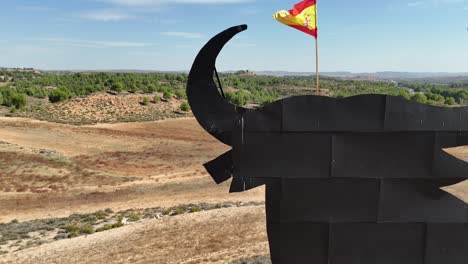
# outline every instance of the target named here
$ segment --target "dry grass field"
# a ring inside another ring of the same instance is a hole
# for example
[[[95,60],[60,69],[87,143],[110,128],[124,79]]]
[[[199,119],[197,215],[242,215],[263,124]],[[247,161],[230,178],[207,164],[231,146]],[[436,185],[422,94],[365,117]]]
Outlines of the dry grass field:
[[[19,224],[38,219],[53,223],[52,218],[65,217],[75,214],[88,214],[106,209],[110,212],[116,212],[114,216],[103,217],[97,225],[111,224],[122,221],[117,212],[149,208],[176,208],[162,217],[157,214],[127,222],[121,227],[67,239],[56,240],[50,235],[60,233],[56,227],[41,231],[37,234],[24,234],[25,241],[13,240],[0,243],[0,263],[229,263],[255,263],[259,256],[268,256],[268,245],[266,237],[264,207],[261,203],[264,199],[264,188],[259,188],[242,194],[228,194],[229,183],[217,186],[206,173],[201,165],[227,151],[228,147],[218,142],[201,129],[193,118],[176,119],[139,123],[124,123],[75,126],[18,118],[0,118],[0,223],[6,223],[0,229]],[[179,205],[205,203],[218,204],[228,202],[260,202],[243,206],[228,207],[216,206],[209,210],[182,209],[177,213]],[[468,202],[468,182],[446,189]],[[460,158],[468,160],[468,147],[447,150]],[[77,219],[82,216],[76,215],[69,219]],[[260,257],[264,264],[267,257]]]
[[[202,164],[227,151],[228,147],[213,139],[201,129],[193,118],[139,123],[128,123],[75,126],[18,118],[0,118],[0,222],[7,223],[13,220],[18,222],[68,216],[73,214],[94,212],[108,208],[116,212],[136,208],[170,207],[184,204],[233,202],[238,201],[264,201],[263,188],[240,194],[228,194],[229,183],[217,186],[205,172]],[[154,241],[143,247],[140,253],[143,257],[138,261],[144,263],[179,263],[189,255],[195,259],[191,263],[205,263],[195,258],[233,258],[232,249],[244,251],[247,256],[252,253],[268,254],[264,218],[264,209],[261,205],[236,208],[222,208],[211,211],[175,216],[163,221],[158,219],[142,220],[128,226],[129,230],[145,234],[137,244],[121,241],[124,248],[118,249],[117,244],[101,245],[119,251],[106,256],[96,256],[101,263],[104,258],[123,263],[151,237]],[[0,262],[23,263],[61,263],[71,255],[82,251],[76,257],[86,264],[93,259],[84,258],[84,249],[70,248],[71,253],[43,255],[44,252],[56,252],[46,248],[55,245],[64,250],[60,242],[96,250],[95,243],[88,239],[109,239],[119,244],[117,236],[124,240],[128,239],[125,227],[91,235],[79,243],[84,237],[64,240],[1,255]],[[213,245],[228,233],[228,228],[232,228],[232,232],[242,231],[231,236],[239,242],[231,244],[219,252]],[[191,227],[198,229],[192,236],[199,236],[199,243],[207,252],[189,249],[194,241],[186,236]],[[162,252],[170,249],[163,245],[179,245],[181,241],[186,241],[187,247],[177,247],[177,252]],[[5,254],[12,243],[0,246]],[[254,244],[260,248],[256,251],[245,251]],[[114,254],[126,255],[118,261]],[[193,219],[204,219],[197,226]],[[159,232],[164,229],[164,235],[149,235]],[[154,230],[148,229],[148,225],[154,226]],[[249,239],[251,231],[255,239]],[[210,230],[218,225],[217,231]]]
[[[181,103],[187,101],[173,95],[171,98],[164,99],[163,94],[159,92],[149,94],[133,93],[124,93],[115,95],[105,92],[97,92],[85,97],[77,97],[64,102],[54,103],[49,103],[46,99],[28,98],[28,111],[19,111],[10,115],[60,123],[79,125],[89,124],[117,122],[152,121],[170,118],[178,118],[191,116],[191,112],[184,112],[180,110]],[[146,97],[148,104],[142,103]]]

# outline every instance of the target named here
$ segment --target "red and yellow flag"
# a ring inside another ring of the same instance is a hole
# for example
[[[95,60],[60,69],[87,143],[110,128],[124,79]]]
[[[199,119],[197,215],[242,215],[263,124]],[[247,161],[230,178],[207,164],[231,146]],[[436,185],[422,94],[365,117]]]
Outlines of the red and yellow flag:
[[[276,12],[273,16],[276,20],[284,24],[299,30],[305,33],[313,36],[317,39],[317,17],[316,0],[305,0],[295,5],[290,11],[283,10]]]

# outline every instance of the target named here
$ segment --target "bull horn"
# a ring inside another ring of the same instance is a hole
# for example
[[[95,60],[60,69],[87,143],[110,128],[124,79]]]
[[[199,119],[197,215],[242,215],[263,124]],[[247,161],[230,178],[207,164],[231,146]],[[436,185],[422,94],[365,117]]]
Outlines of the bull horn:
[[[228,145],[232,145],[231,138],[232,132],[236,118],[245,109],[230,103],[221,96],[213,79],[213,75],[215,67],[216,58],[226,43],[234,36],[238,33],[247,29],[247,25],[240,25],[228,29],[220,33],[214,37],[201,49],[196,58],[189,73],[186,92],[191,109],[199,124],[209,133],[220,141]]]

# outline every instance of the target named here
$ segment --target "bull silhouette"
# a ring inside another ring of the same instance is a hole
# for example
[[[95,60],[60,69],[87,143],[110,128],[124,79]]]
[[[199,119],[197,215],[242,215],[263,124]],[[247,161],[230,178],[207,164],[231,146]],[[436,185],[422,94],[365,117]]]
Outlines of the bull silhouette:
[[[218,184],[232,177],[231,192],[240,192],[266,184],[267,229],[272,263],[358,264],[468,264],[468,209],[465,202],[439,188],[464,181],[468,176],[468,164],[446,153],[443,148],[468,145],[468,107],[448,108],[430,106],[387,95],[364,95],[340,99],[317,96],[298,96],[277,101],[258,109],[247,109],[231,104],[221,96],[213,80],[216,59],[223,46],[236,34],[246,29],[246,24],[227,29],[214,37],[202,48],[194,62],[188,78],[187,93],[190,105],[199,124],[209,133],[223,143],[232,146],[232,150],[205,164],[206,169]]]

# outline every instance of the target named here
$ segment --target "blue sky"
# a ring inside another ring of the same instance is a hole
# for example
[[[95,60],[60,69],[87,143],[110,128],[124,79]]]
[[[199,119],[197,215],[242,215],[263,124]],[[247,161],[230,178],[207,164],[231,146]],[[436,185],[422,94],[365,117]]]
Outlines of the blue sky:
[[[222,71],[243,69],[258,70],[315,71],[314,38],[276,22],[272,17],[273,12],[283,9],[289,9],[299,0],[66,0],[3,0],[0,9],[0,67],[33,67],[43,69],[135,69],[158,70],[189,70],[198,51],[210,37],[228,27],[246,23],[250,28],[236,37],[223,51],[218,60],[218,69]],[[352,1],[334,0],[318,0],[320,71],[349,71],[356,72],[393,71],[468,72],[468,0],[356,0]]]

